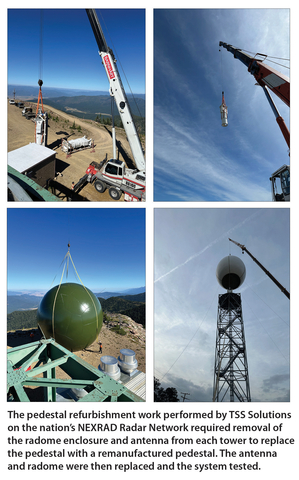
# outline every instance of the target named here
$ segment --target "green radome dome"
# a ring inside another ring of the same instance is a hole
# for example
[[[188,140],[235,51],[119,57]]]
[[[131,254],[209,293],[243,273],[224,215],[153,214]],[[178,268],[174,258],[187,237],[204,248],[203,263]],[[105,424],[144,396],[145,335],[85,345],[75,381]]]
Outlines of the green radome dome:
[[[101,305],[97,297],[87,288],[82,285],[74,283],[64,283],[54,287],[45,294],[38,308],[37,315],[37,322],[44,335],[47,339],[52,338],[62,346],[73,352],[81,350],[91,345],[97,337],[102,327],[103,321],[103,313]]]

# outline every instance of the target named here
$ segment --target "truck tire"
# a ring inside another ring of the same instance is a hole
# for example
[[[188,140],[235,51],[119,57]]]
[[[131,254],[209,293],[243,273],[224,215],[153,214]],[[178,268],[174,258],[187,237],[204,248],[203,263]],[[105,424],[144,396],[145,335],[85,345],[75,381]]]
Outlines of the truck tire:
[[[113,187],[110,187],[109,189],[109,193],[110,197],[114,200],[119,200],[122,194],[122,192]]]
[[[106,184],[100,180],[96,180],[94,184],[95,189],[100,193],[104,193],[106,189]]]

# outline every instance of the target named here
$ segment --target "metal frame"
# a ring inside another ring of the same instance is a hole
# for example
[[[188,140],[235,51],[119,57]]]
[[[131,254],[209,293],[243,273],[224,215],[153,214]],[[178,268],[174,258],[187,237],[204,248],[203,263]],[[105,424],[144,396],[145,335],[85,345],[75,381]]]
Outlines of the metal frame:
[[[42,340],[13,348],[7,350],[7,391],[8,395],[12,396],[14,401],[26,402],[30,401],[24,387],[29,386],[40,387],[44,387],[45,402],[56,402],[56,388],[67,388],[86,389],[87,395],[77,401],[88,402],[116,401],[121,402],[139,402],[144,400],[129,390],[123,385],[97,369],[78,357],[73,353],[60,345],[52,339]],[[56,367],[60,367],[71,378],[64,380],[56,378]]]
[[[216,341],[214,376],[213,401],[219,402],[228,401],[251,402],[248,369],[244,328],[242,312],[241,295],[229,291],[225,294],[219,295],[218,304],[217,332]]]
[[[60,199],[39,185],[34,181],[25,175],[20,173],[15,169],[8,164],[7,170],[8,169],[7,183],[8,187],[17,198],[17,201],[29,201],[32,199],[28,197],[28,193],[34,200],[41,201],[50,201],[57,202],[61,201]]]
[[[287,297],[289,300],[290,298],[290,294],[266,268],[249,252],[245,246],[229,238],[229,240],[241,248],[243,255],[244,251],[252,258],[252,259],[264,272],[278,287]],[[277,171],[284,171],[286,166],[282,167]]]

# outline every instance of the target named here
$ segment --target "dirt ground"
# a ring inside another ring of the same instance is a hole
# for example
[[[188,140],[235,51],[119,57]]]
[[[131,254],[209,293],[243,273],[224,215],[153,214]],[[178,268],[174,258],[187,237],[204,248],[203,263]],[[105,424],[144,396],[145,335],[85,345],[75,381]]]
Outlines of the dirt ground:
[[[56,181],[63,186],[63,190],[69,189],[70,195],[72,183],[76,184],[85,173],[87,168],[92,161],[99,163],[106,158],[110,159],[113,155],[111,132],[110,128],[90,120],[84,120],[55,109],[44,104],[44,109],[48,114],[49,118],[48,139],[47,146],[56,152],[56,170],[57,174]],[[35,125],[32,119],[27,120],[25,116],[22,116],[22,108],[17,107],[8,103],[7,123],[8,127],[8,152],[12,151],[28,144],[34,142],[35,129]],[[76,152],[69,156],[61,150],[61,145],[62,139],[73,139],[82,137],[85,135],[88,139],[92,138],[94,142],[94,149],[88,149]],[[118,158],[124,161],[129,168],[134,168],[130,147],[123,129],[116,128],[116,135]],[[101,194],[97,192],[93,186],[88,183],[77,193],[79,193],[74,200],[81,201],[100,201],[102,202],[113,201],[109,195],[108,190]],[[24,102],[24,106],[31,106],[34,113],[36,109],[36,104],[29,102]],[[67,195],[63,192],[59,197],[63,200],[67,200]],[[76,131],[71,128],[74,124],[75,121]],[[124,201],[123,194],[119,201]],[[81,131],[77,130],[80,125]]]

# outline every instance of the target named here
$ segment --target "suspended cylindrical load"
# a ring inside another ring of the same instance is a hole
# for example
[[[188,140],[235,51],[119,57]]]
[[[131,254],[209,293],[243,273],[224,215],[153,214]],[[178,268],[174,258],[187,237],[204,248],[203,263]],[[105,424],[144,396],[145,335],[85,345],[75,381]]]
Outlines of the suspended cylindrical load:
[[[35,143],[43,146],[47,146],[48,128],[48,116],[46,112],[44,112],[43,100],[42,96],[42,92],[41,88],[43,84],[42,80],[38,81],[39,88],[39,92],[36,112],[35,123]]]
[[[35,131],[35,143],[39,145],[46,146],[47,146],[48,125],[48,118],[47,113],[40,113],[36,116],[35,121],[36,126]]]
[[[241,286],[245,279],[246,273],[246,269],[244,264],[240,258],[235,256],[229,255],[221,260],[218,265],[216,271],[216,276],[219,283],[225,290],[232,291]]]
[[[228,109],[225,102],[224,96],[224,92],[222,92],[222,103],[220,107],[220,111],[221,115],[222,126],[225,127],[228,125]]]

